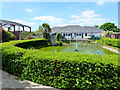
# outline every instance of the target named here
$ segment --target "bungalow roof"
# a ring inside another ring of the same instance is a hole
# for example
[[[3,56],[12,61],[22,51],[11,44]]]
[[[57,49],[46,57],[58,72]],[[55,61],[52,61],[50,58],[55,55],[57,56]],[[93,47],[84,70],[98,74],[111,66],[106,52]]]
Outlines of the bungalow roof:
[[[86,26],[72,25],[67,25],[69,26],[59,27],[53,27],[52,29],[52,33],[100,33],[105,32],[105,31],[96,27],[90,26]]]

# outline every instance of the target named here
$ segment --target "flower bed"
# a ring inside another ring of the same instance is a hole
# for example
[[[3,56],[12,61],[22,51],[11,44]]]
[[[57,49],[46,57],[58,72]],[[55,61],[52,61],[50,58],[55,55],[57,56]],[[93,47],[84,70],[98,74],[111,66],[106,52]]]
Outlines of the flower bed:
[[[43,39],[32,39],[34,40],[29,40],[13,41],[5,43],[2,44],[2,69],[14,75],[16,75],[22,78],[23,79],[27,79],[40,84],[52,86],[58,88],[72,88],[70,89],[79,88],[84,89],[89,88],[93,89],[98,88],[100,89],[103,88],[107,89],[106,88],[110,89],[120,88],[120,66],[118,62],[118,55],[96,55],[77,53],[57,52],[43,52],[39,50],[35,49],[37,50],[23,49],[27,47],[27,46],[26,43],[30,43],[37,42],[37,45],[41,45],[42,47],[47,46],[49,42],[47,40]],[[24,48],[18,47],[16,47],[19,46],[26,45]],[[40,42],[44,42],[44,46],[42,43]],[[34,45],[32,44],[31,44],[31,46]]]

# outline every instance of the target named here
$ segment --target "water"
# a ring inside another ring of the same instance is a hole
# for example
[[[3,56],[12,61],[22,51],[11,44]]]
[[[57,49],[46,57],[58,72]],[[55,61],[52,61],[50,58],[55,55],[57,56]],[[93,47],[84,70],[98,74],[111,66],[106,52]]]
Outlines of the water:
[[[42,51],[46,51],[59,52],[69,52],[82,53],[98,54],[103,55],[112,55],[110,54],[114,55],[112,54],[116,55],[116,53],[110,51],[99,46],[92,45],[88,45],[83,43],[73,43],[72,45],[64,46],[52,46],[39,49]],[[78,51],[75,51],[76,48]]]

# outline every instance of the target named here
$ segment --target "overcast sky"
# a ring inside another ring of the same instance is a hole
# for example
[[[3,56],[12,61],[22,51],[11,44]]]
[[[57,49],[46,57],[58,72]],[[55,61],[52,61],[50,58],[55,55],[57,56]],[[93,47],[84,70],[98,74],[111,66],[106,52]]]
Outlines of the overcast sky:
[[[46,23],[50,24],[51,27],[58,26],[70,25],[74,25],[89,26],[100,25],[106,22],[112,22],[118,25],[118,2],[104,2],[104,0],[99,0],[95,2],[2,2],[2,19],[18,22],[23,24],[31,26],[33,31],[37,30],[40,24],[41,25],[42,23]]]

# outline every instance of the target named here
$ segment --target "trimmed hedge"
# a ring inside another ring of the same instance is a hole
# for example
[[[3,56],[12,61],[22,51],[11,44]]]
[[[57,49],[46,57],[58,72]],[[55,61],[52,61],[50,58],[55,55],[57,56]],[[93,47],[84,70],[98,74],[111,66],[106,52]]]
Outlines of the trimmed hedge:
[[[16,38],[16,36],[11,32],[5,31],[3,28],[2,33],[2,42],[7,42],[11,40],[15,40]]]
[[[17,44],[15,46],[23,48],[27,48],[25,49],[33,47],[35,48],[39,48],[47,46],[50,44],[51,45],[49,40],[32,40],[34,41],[25,42]]]
[[[18,47],[14,46],[17,44],[21,43],[21,45],[27,42],[37,42],[39,41],[39,43],[44,41],[46,42],[45,38],[41,40],[30,40],[17,41],[13,41],[5,43],[2,44],[2,56],[3,70],[5,70],[10,73],[14,75],[16,75],[22,78],[23,79],[27,79],[40,84],[52,86],[58,88],[69,88],[73,89],[77,88],[84,89],[88,88],[93,89],[99,88],[100,89],[102,88],[107,89],[105,88],[112,89],[116,89],[120,88],[120,66],[118,63],[118,55],[96,55],[77,53],[57,52],[45,52],[38,50],[33,50],[25,49]]]
[[[119,47],[120,49],[120,39],[116,39],[108,38],[102,38],[96,42],[100,43],[98,44],[103,44],[112,46],[117,47]]]

